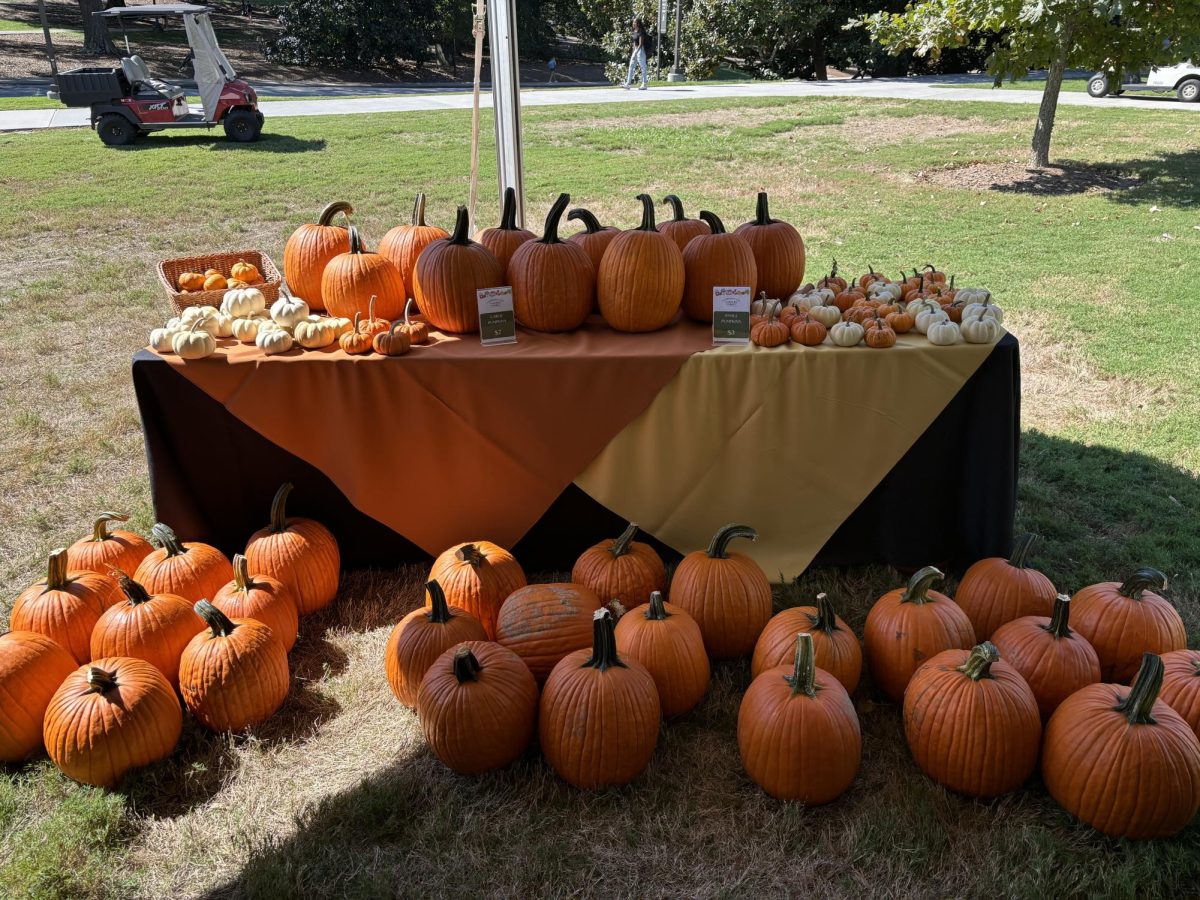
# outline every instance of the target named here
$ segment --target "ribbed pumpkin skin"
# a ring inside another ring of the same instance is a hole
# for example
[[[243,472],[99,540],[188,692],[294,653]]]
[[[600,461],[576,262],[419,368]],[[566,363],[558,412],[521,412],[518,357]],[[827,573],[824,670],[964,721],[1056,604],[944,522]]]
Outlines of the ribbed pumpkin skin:
[[[13,631],[33,631],[49,638],[69,653],[80,665],[90,659],[90,637],[95,624],[106,609],[123,598],[116,581],[107,575],[91,572],[56,571],[56,566],[66,568],[65,551],[56,551],[51,560],[49,579],[34,584],[21,593],[14,602],[9,624]],[[57,563],[54,557],[61,553]]]
[[[325,607],[337,594],[340,571],[340,552],[336,538],[325,526],[311,519],[286,516],[285,503],[292,487],[288,484],[281,488],[272,506],[271,524],[251,535],[244,554],[253,573],[274,578],[290,588],[300,615],[306,615]],[[213,593],[233,579],[232,568]]]
[[[401,703],[415,709],[422,680],[432,663],[447,650],[465,641],[484,641],[488,638],[480,622],[464,610],[449,606],[449,621],[443,623],[433,620],[432,613],[423,608],[414,610],[401,619],[393,629],[386,648],[385,667],[388,680],[394,694]]]
[[[710,684],[711,670],[699,627],[687,613],[672,604],[661,603],[666,619],[647,618],[652,605],[647,603],[630,610],[617,621],[615,631],[617,650],[623,659],[634,659],[641,663],[654,679],[664,717],[669,718],[687,713],[702,700]]]
[[[620,538],[603,540],[584,551],[574,565],[571,576],[572,583],[586,585],[605,603],[616,599],[627,609],[646,603],[652,591],[666,591],[666,572],[664,563],[650,545],[632,540],[628,541],[626,551],[614,557],[613,550]]]
[[[595,270],[586,252],[576,244],[565,241],[547,245],[536,240],[523,243],[513,253],[507,268],[507,281],[512,286],[515,317],[521,325],[537,331],[553,333],[571,331],[583,324],[592,310],[595,293]]]
[[[184,650],[180,668],[180,689],[186,705],[196,719],[208,729],[219,732],[240,732],[269,718],[282,704],[289,690],[289,672],[287,654],[281,641],[273,635],[267,626],[253,619],[231,620],[235,628],[229,636],[215,635],[207,628],[196,635]]]
[[[1084,587],[1072,597],[1072,626],[1094,646],[1100,661],[1103,682],[1128,683],[1136,672],[1144,652],[1159,654],[1186,648],[1187,642],[1185,627],[1177,611],[1165,598],[1149,590],[1142,592],[1140,600],[1121,595],[1121,582],[1106,582]]]
[[[91,658],[131,657],[147,661],[158,669],[175,690],[179,685],[179,664],[183,651],[204,624],[196,617],[189,602],[178,595],[158,594],[141,603],[126,599],[110,608],[101,616],[91,635]]]
[[[744,237],[751,247],[756,263],[758,283],[757,290],[774,299],[787,299],[803,282],[805,266],[805,247],[799,232],[789,223],[770,218],[766,193],[759,192],[755,219],[741,225],[733,232]]]
[[[903,716],[907,741],[918,766],[932,779],[956,792],[979,798],[991,798],[1018,789],[1036,768],[1042,729],[1036,698],[1017,670],[1000,659],[990,664],[990,676],[974,680],[959,670],[973,652],[954,648],[935,655],[915,672],[904,695]]]
[[[151,594],[175,594],[192,603],[214,596],[223,585],[233,578],[232,565],[220,551],[206,544],[189,542],[180,544],[184,552],[172,556],[168,547],[161,547],[145,557],[133,576],[133,580],[139,583]]]
[[[322,293],[322,275],[327,264],[336,256],[349,251],[349,238],[347,228],[330,224],[337,213],[342,211],[353,212],[349,204],[335,203],[325,208],[318,223],[301,225],[294,231],[285,244],[283,261],[285,278],[291,291],[306,301],[311,310],[319,312],[325,309]]]
[[[397,226],[388,231],[381,240],[377,249],[379,254],[390,260],[400,273],[411,295],[413,283],[413,272],[416,262],[424,248],[434,241],[448,237],[449,233],[444,228],[425,224],[424,213],[425,202],[423,193],[416,198],[411,223]]]
[[[521,755],[533,739],[538,708],[538,687],[532,675],[518,656],[500,645],[484,641],[468,641],[441,654],[429,668],[421,684],[417,702],[418,713],[429,748],[449,769],[464,775],[474,775],[506,767]],[[464,648],[474,656],[480,668],[473,679],[461,683],[455,673],[455,657]]]
[[[288,652],[294,647],[298,634],[298,610],[292,591],[278,579],[265,575],[252,575],[249,584],[243,588],[234,580],[224,585],[210,601],[231,619],[247,618],[256,620],[268,626],[274,635],[279,638]]]
[[[337,256],[328,263],[322,276],[321,291],[326,308],[331,315],[353,319],[356,312],[366,318],[372,296],[376,297],[375,315],[389,321],[401,317],[408,294],[408,288],[396,266],[386,257],[378,253],[348,251]]]
[[[699,219],[682,219],[680,220],[666,220],[658,225],[658,231],[671,239],[682,253],[694,238],[710,234],[709,226]]]
[[[8,763],[21,761],[42,746],[44,716],[50,700],[65,678],[73,672],[78,664],[68,652],[46,636],[31,631],[12,631],[0,636],[0,762]]]
[[[616,236],[621,233],[620,229],[610,226],[606,226],[595,232],[582,231],[569,236],[566,240],[579,245],[588,255],[597,273],[606,250]]]
[[[1196,735],[1200,739],[1200,652],[1189,650],[1176,650],[1161,655],[1165,669],[1163,684],[1159,699],[1167,704],[1186,721]]]
[[[989,640],[997,629],[1006,623],[1025,616],[1050,616],[1057,593],[1053,583],[1042,573],[1034,569],[1015,564],[1002,556],[979,560],[967,569],[955,593],[955,602],[966,612],[972,623],[978,641]],[[1015,560],[1022,561],[1031,536],[1019,542]]]
[[[486,246],[479,243],[456,244],[449,238],[429,244],[419,257],[414,270],[413,294],[421,311],[432,326],[449,333],[475,333],[479,331],[477,289],[503,286],[505,266]]]
[[[167,680],[157,668],[144,660],[122,657],[109,657],[86,664],[68,675],[51,700],[45,715],[44,742],[51,760],[67,775],[76,781],[102,787],[113,787],[130,770],[165,758],[173,751],[182,730],[182,713],[177,697]],[[94,691],[87,680],[89,670],[94,667],[113,674],[116,686],[104,691]]]
[[[439,582],[450,605],[462,609],[477,619],[483,626],[490,641],[496,639],[496,622],[502,605],[508,596],[527,584],[526,576],[520,565],[506,549],[488,541],[472,541],[449,548],[437,557],[426,580]],[[426,608],[430,608],[431,604],[427,593]],[[467,552],[467,548],[473,548],[474,552]]]
[[[529,585],[518,590],[505,600],[498,617],[496,628],[496,641],[516,653],[527,665],[540,685],[545,682],[553,669],[566,655],[591,645],[593,636],[592,614],[601,607],[601,600],[585,586],[568,583]]]
[[[1037,701],[1043,723],[1068,696],[1087,685],[1098,683],[1101,677],[1099,660],[1094,649],[1080,634],[1073,633],[1068,637],[1056,638],[1049,632],[1050,616],[1028,616],[1010,622],[997,629],[992,638],[1004,661],[1018,671],[1028,684]]]
[[[1156,724],[1131,725],[1125,714],[1113,708],[1129,694],[1130,689],[1118,684],[1094,684],[1075,693],[1061,704],[1047,724],[1042,755],[1042,776],[1049,794],[1068,812],[1105,834],[1135,839],[1168,838],[1185,828],[1200,808],[1200,743],[1184,719],[1161,699],[1154,701],[1151,714]]]
[[[671,601],[694,619],[700,627],[708,654],[715,660],[732,659],[750,655],[760,634],[771,617],[772,601],[770,584],[759,566],[748,556],[733,552],[722,558],[710,557],[707,551],[695,551],[685,556],[674,572],[670,592]]]
[[[795,652],[796,635],[801,632],[812,634],[816,666],[836,678],[850,695],[856,689],[861,678],[862,652],[859,642],[853,631],[839,616],[835,616],[835,628],[831,631],[815,625],[820,620],[818,608],[813,606],[788,608],[772,617],[763,630],[756,643],[751,664],[751,675],[756,678],[765,671],[789,663]]]
[[[95,540],[95,533],[77,541],[67,549],[68,569],[74,571],[89,571],[110,575],[110,568],[115,568],[132,577],[141,562],[154,548],[144,537],[133,532],[118,529],[109,531],[101,525],[99,529],[104,535],[101,540]]]
[[[685,283],[682,305],[685,314],[695,321],[711,323],[713,314],[713,287],[750,286],[752,296],[757,296],[758,275],[753,250],[741,234],[701,234],[692,240],[683,251]]]
[[[597,278],[597,295],[601,314],[611,327],[622,332],[644,332],[655,331],[669,324],[679,310],[684,290],[684,269],[682,255],[677,245],[669,238],[657,232],[635,229],[622,232],[611,242],[602,259]]]

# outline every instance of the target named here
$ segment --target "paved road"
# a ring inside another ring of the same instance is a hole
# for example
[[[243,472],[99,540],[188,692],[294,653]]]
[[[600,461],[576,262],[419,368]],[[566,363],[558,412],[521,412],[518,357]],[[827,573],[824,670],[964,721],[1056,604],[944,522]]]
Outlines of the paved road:
[[[625,91],[615,87],[529,88],[522,91],[522,103],[524,107],[603,103],[643,102],[750,97],[843,97],[913,99],[959,102],[977,101],[1032,105],[1040,104],[1041,94],[1036,91],[944,86],[951,81],[962,83],[961,79],[930,79],[926,78],[815,82],[800,81],[717,84],[674,84],[643,91]],[[469,91],[435,93],[410,91],[406,94],[337,99],[262,101],[261,108],[268,117],[320,116],[470,108],[471,96]],[[1200,104],[1180,103],[1167,93],[1158,97],[1092,99],[1084,93],[1065,92],[1060,95],[1060,105],[1119,109],[1136,108],[1179,112],[1183,115],[1200,113]],[[26,130],[87,125],[88,110],[60,108],[55,110],[0,111],[0,131]],[[490,94],[484,93],[483,104],[490,107]]]

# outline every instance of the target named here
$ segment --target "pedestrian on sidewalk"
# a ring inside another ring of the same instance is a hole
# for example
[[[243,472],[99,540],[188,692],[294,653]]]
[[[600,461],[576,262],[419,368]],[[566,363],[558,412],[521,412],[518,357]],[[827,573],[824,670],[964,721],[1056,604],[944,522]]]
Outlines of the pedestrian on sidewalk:
[[[556,57],[551,57],[548,62],[547,65],[549,72],[549,78],[547,83],[551,84],[555,82],[557,65]]]
[[[627,76],[623,86],[626,90],[630,89],[634,77],[635,67],[640,67],[642,80],[639,90],[646,90],[648,83],[647,49],[648,35],[641,18],[634,18],[632,30],[632,49]]]

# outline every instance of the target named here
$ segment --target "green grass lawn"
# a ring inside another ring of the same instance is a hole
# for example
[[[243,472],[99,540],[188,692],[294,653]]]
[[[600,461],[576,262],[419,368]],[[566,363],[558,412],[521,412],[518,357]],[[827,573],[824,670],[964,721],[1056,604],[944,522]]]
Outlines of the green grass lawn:
[[[695,712],[665,727],[652,767],[630,787],[586,796],[563,786],[532,750],[509,771],[475,781],[449,776],[425,750],[415,718],[395,703],[380,672],[389,627],[418,601],[421,571],[348,574],[340,599],[310,620],[291,658],[297,684],[281,712],[250,737],[216,738],[189,724],[174,758],[133,775],[113,794],[73,785],[42,759],[0,774],[0,896],[328,896],[589,894],[1191,897],[1200,874],[1200,824],[1172,840],[1137,844],[1105,838],[1069,819],[1035,779],[1021,792],[984,804],[936,788],[910,760],[897,710],[864,685],[856,698],[865,741],[862,771],[847,796],[814,811],[770,801],[741,774],[734,737],[738,701],[749,680],[747,664],[717,665],[711,694]],[[1149,564],[1165,570],[1195,646],[1200,640],[1200,359],[1188,324],[1200,245],[1200,119],[1172,111],[1060,108],[1052,153],[1065,170],[1020,186],[1035,109],[997,104],[750,99],[527,109],[524,114],[526,183],[535,222],[559,190],[624,228],[638,221],[637,192],[681,194],[689,210],[712,208],[730,225],[751,217],[755,190],[771,192],[773,213],[802,229],[814,277],[837,259],[843,272],[935,265],[993,291],[1022,342],[1023,420],[1018,527],[1043,534],[1035,562],[1066,591]],[[369,245],[408,216],[415,191],[429,194],[429,220],[445,225],[467,193],[469,113],[452,111],[339,118],[270,119],[261,143],[235,146],[213,136],[157,135],[127,151],[105,150],[88,129],[0,136],[0,303],[7,325],[0,332],[2,595],[9,599],[36,577],[47,552],[83,534],[95,509],[127,509],[143,530],[152,522],[143,447],[129,380],[129,356],[169,311],[152,269],[158,259],[218,248],[258,247],[279,259],[285,235],[333,199],[351,199]],[[825,588],[859,632],[873,599],[900,582],[897,572],[873,568],[808,572],[800,597]],[[493,150],[485,144],[481,172],[494,172]]]

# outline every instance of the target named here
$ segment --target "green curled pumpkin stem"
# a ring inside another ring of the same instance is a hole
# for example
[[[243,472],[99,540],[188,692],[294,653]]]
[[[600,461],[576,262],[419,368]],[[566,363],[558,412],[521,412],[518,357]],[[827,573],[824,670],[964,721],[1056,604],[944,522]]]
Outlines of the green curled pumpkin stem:
[[[128,603],[132,605],[137,605],[143,603],[148,602],[152,599],[150,594],[144,586],[127,575],[123,573],[118,573],[117,578],[118,584]]]
[[[457,680],[461,684],[471,681],[477,681],[479,674],[482,670],[482,666],[470,648],[465,646],[461,646],[456,650],[453,660],[453,672]]]
[[[1131,574],[1120,586],[1119,593],[1129,599],[1140,600],[1144,591],[1149,590],[1159,593],[1168,587],[1168,578],[1164,573],[1151,567],[1144,567]]]
[[[89,666],[86,676],[86,680],[90,691],[96,693],[103,693],[116,687],[117,683],[115,673],[107,671],[96,666]]]
[[[1164,665],[1160,656],[1147,652],[1143,654],[1142,662],[1126,697],[1113,708],[1126,715],[1130,725],[1156,724],[1152,714],[1153,706],[1160,692],[1164,675]]]
[[[665,196],[661,202],[670,206],[672,210],[672,221],[678,222],[686,219],[681,199],[676,195],[670,194]]]
[[[583,224],[586,234],[592,234],[601,231],[603,227],[595,215],[585,208],[577,208],[570,211],[567,215],[567,219],[573,221],[579,221]]]
[[[796,635],[796,648],[792,675],[784,676],[785,681],[792,688],[792,696],[802,693],[809,697],[815,697],[817,693],[817,685],[815,679],[815,656],[811,633],[801,632]]]
[[[615,638],[615,627],[612,614],[606,607],[602,607],[593,614],[593,647],[591,657],[582,664],[581,668],[595,668],[602,672],[611,667],[626,667],[625,663],[618,656]]]
[[[539,240],[542,244],[555,244],[563,242],[559,239],[558,231],[562,216],[570,202],[570,195],[562,192],[552,206],[547,215],[543,237]]]
[[[111,512],[100,512],[94,522],[91,540],[94,542],[103,542],[109,538],[108,527],[110,522],[127,522],[130,517],[126,514]]]
[[[817,616],[809,616],[812,630],[820,630],[832,635],[838,629],[836,612],[826,592],[819,592],[816,597]],[[798,575],[796,581],[800,581]]]
[[[220,637],[228,637],[239,626],[232,621],[219,609],[205,599],[201,599],[192,607],[196,613],[206,624],[209,628],[213,638]]]
[[[630,522],[622,533],[614,542],[610,550],[614,558],[618,558],[629,553],[630,546],[637,534],[639,527],[636,523]]]
[[[456,212],[456,218],[454,228],[450,236],[447,240],[452,244],[463,246],[470,244],[471,240],[469,236],[469,218],[467,207],[463,205],[458,205]]]
[[[68,585],[68,556],[66,548],[59,548],[52,551],[48,558],[46,585],[46,590],[60,590]]]
[[[425,218],[426,196],[422,191],[416,194],[411,219],[411,225],[423,227],[426,226]]]
[[[648,620],[663,621],[670,617],[671,613],[666,612],[662,595],[660,591],[653,591],[650,596],[647,610],[644,617]]]
[[[317,224],[323,227],[331,227],[334,219],[337,215],[341,214],[349,221],[350,216],[354,213],[354,208],[349,202],[343,201],[334,201],[325,206],[319,216]],[[335,227],[346,227],[344,226],[332,226]]]
[[[726,229],[722,221],[715,213],[705,210],[701,210],[698,215],[701,220],[705,222],[709,227],[712,234],[726,234]]]
[[[256,585],[252,577],[249,572],[248,561],[244,555],[240,554],[235,554],[232,561],[234,576],[233,582],[237,591],[244,593],[252,589]]]
[[[965,674],[974,681],[993,678],[990,671],[991,666],[1000,659],[999,650],[989,641],[985,641],[972,649],[966,661],[956,670]]]
[[[652,232],[657,230],[655,220],[654,205],[653,200],[648,194],[642,193],[635,198],[643,204],[643,213],[641,223],[633,230],[648,231]]]
[[[1071,598],[1068,594],[1058,593],[1054,602],[1051,619],[1048,625],[1042,627],[1052,636],[1057,639],[1066,639],[1072,637],[1073,633],[1069,627],[1069,619]]]
[[[728,545],[734,538],[744,538],[753,542],[757,540],[758,534],[756,530],[750,526],[739,524],[727,524],[719,529],[712,538],[706,552],[708,557],[716,559],[726,559]]]
[[[940,570],[933,566],[926,566],[914,573],[910,579],[906,589],[901,598],[901,602],[909,602],[919,605],[931,601],[928,592],[934,583],[944,580],[945,576]]]
[[[1027,567],[1026,559],[1032,545],[1037,538],[1037,535],[1032,533],[1025,533],[1020,536],[1015,543],[1013,552],[1009,559],[1009,564],[1014,567],[1023,569]]]
[[[286,506],[288,498],[294,487],[291,482],[285,482],[278,488],[271,505],[269,526],[272,533],[277,534],[282,533],[287,530],[287,521]],[[354,328],[355,333],[358,333],[359,321],[358,313],[356,313]]]
[[[515,189],[511,186],[505,188],[502,204],[502,212],[500,222],[498,227],[502,230],[519,230],[516,224],[516,198]]]
[[[437,580],[433,579],[426,583],[425,588],[429,595],[431,607],[426,615],[429,622],[435,624],[447,624],[451,619],[451,612],[443,588]]]
[[[168,558],[184,554],[185,549],[175,533],[169,526],[163,523],[155,523],[151,529],[151,537],[166,550]]]
[[[349,253],[354,254],[362,254],[370,252],[367,248],[356,225],[348,225],[349,237]]]
[[[485,562],[485,558],[476,545],[472,543],[466,543],[457,549],[455,553],[456,560],[470,564],[473,568],[477,568]]]

